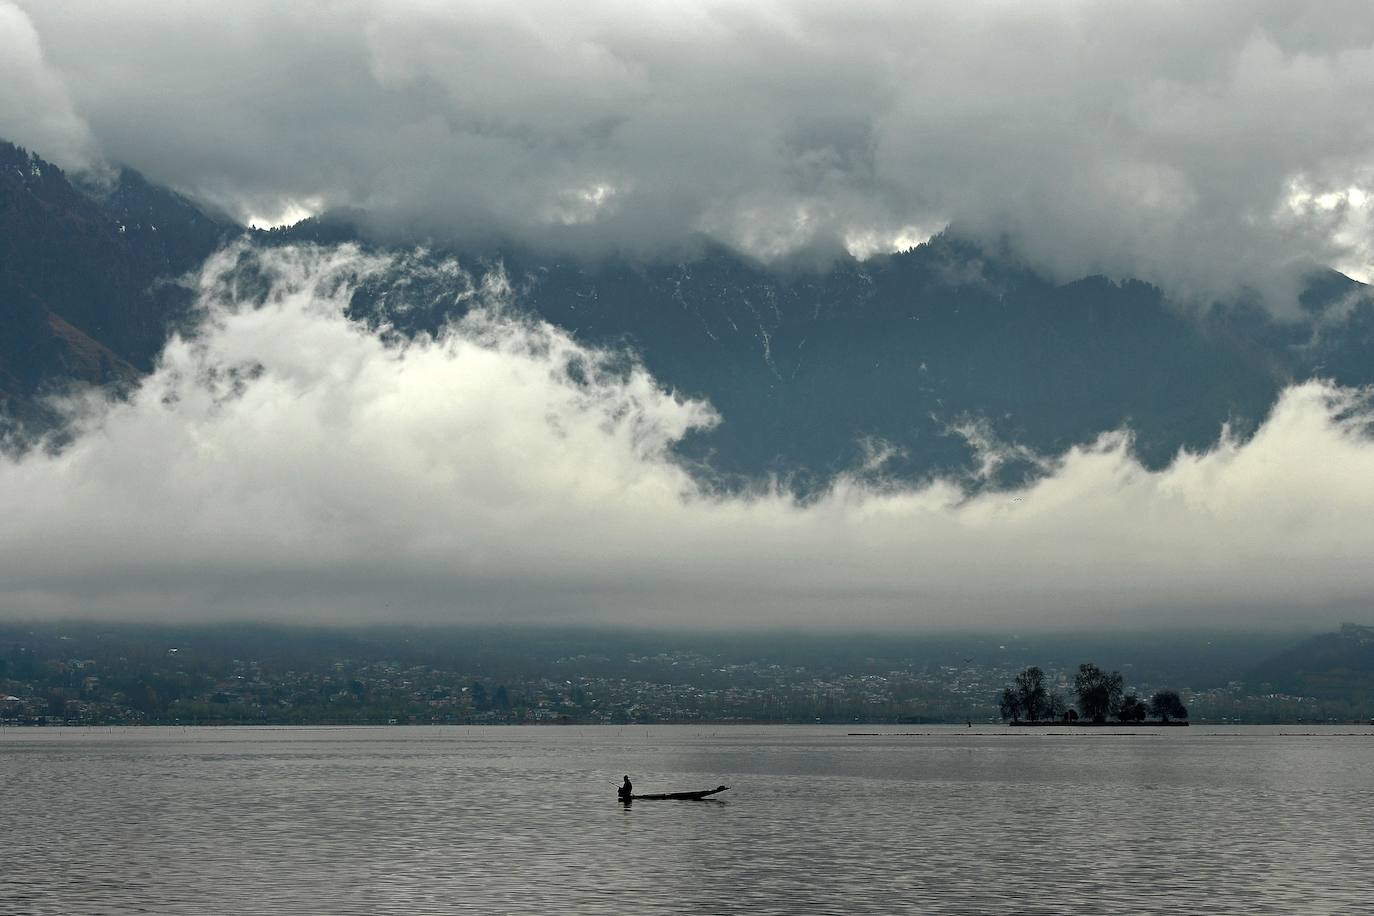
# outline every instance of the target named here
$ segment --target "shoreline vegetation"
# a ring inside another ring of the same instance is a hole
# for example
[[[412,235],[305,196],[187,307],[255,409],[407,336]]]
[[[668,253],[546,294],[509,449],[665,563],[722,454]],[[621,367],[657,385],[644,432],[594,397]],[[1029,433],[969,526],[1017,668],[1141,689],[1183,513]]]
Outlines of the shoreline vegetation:
[[[1058,720],[1046,720],[1030,721],[1020,720],[1007,723],[1008,726],[1023,727],[1102,727],[1110,728],[1131,727],[1187,727],[1191,724],[1187,721],[1163,721],[1159,720],[1123,721],[1095,721],[1080,719],[1074,721]]]
[[[1107,727],[1148,725],[1157,726],[1187,726],[1188,711],[1177,691],[1165,689],[1156,691],[1146,703],[1133,689],[1128,692],[1119,671],[1107,672],[1090,663],[1082,663],[1074,676],[1072,687],[1077,699],[1076,707],[1068,705],[1059,691],[1047,688],[1045,672],[1038,666],[1028,667],[1015,677],[1014,682],[1003,689],[998,698],[999,713],[1009,725],[1030,727],[1073,726]],[[1157,719],[1147,723],[1148,715],[1154,715]]]

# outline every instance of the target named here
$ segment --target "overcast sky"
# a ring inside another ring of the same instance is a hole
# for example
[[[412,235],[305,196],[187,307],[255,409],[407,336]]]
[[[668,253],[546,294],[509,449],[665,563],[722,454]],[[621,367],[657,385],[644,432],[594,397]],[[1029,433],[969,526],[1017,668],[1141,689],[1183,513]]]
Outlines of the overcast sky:
[[[1369,277],[1374,181],[1374,8],[1366,2],[1032,3],[520,2],[425,0],[239,0],[229,6],[180,0],[0,0],[0,131],[67,164],[120,161],[248,220],[272,221],[338,205],[365,208],[377,228],[405,235],[512,238],[586,251],[629,250],[653,255],[704,233],[764,258],[843,247],[861,253],[906,246],[949,224],[982,240],[1007,237],[1020,256],[1061,279],[1099,272],[1154,281],[1181,299],[1205,301],[1248,285],[1279,311],[1291,306],[1294,272],[1317,262]]]
[[[0,133],[76,170],[123,162],[245,220],[269,221],[341,206],[365,208],[378,232],[663,255],[705,235],[766,259],[903,248],[948,225],[982,240],[1005,239],[1022,258],[1062,280],[1096,272],[1149,279],[1186,304],[1251,289],[1279,314],[1292,311],[1296,275],[1314,263],[1369,275],[1374,178],[1374,8],[1367,3],[983,4],[252,2],[0,0]],[[207,328],[194,341],[174,340],[157,371],[130,402],[71,404],[83,430],[68,448],[0,460],[0,616],[571,622],[932,628],[1114,627],[1160,623],[1314,627],[1367,616],[1374,597],[1374,453],[1366,395],[1315,382],[1288,389],[1257,434],[1148,472],[1133,459],[1124,432],[1046,461],[1053,471],[1029,489],[969,496],[951,481],[915,487],[845,481],[813,504],[766,492],[729,498],[702,491],[668,454],[685,432],[718,419],[712,405],[678,400],[647,374],[569,376],[568,361],[599,358],[552,328],[502,318],[500,277],[458,278],[491,305],[441,340],[391,345],[344,320],[337,280],[388,268],[347,248],[262,253],[282,297],[267,309],[244,308],[222,279],[226,253],[196,279]]]

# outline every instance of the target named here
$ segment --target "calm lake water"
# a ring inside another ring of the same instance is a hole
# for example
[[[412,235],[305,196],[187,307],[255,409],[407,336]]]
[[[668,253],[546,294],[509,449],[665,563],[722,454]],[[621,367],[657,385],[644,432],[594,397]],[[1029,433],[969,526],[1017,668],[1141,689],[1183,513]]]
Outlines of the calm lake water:
[[[1374,729],[1304,727],[1089,731],[867,726],[865,731],[916,733],[859,738],[843,727],[1,729],[0,912],[8,914],[308,914],[995,913],[1368,913],[1374,910]],[[721,802],[615,802],[615,786],[626,772],[642,793],[732,786]]]

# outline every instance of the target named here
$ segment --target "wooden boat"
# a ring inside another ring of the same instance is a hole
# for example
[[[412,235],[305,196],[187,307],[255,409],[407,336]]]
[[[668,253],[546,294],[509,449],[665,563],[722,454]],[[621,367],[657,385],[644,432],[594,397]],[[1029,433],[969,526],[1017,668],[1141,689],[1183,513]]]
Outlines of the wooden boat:
[[[729,787],[722,785],[714,789],[699,791],[656,794],[633,794],[627,799],[622,796],[621,801],[646,800],[701,800],[721,792],[726,791]]]

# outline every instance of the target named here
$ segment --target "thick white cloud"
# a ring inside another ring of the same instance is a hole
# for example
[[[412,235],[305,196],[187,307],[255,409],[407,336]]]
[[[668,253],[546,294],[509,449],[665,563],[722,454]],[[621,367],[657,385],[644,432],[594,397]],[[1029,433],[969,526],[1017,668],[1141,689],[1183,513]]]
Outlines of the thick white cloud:
[[[46,62],[38,34],[26,12],[6,0],[0,0],[0,137],[24,145],[65,166],[88,168],[96,164],[92,140],[86,125],[76,113],[61,78]]]
[[[443,265],[457,293],[485,306],[437,340],[389,343],[343,317],[350,282],[396,265],[343,250],[228,251],[210,262],[199,282],[206,323],[197,337],[172,341],[157,370],[128,403],[86,402],[81,434],[59,454],[36,451],[0,463],[0,612],[7,616],[578,622],[927,628],[1324,623],[1364,614],[1374,596],[1374,448],[1367,431],[1374,414],[1363,394],[1313,382],[1287,391],[1256,435],[1148,472],[1134,460],[1121,433],[1058,457],[1046,477],[1026,490],[969,495],[950,481],[914,488],[846,480],[813,504],[770,493],[730,498],[702,491],[668,454],[687,430],[716,420],[709,405],[675,398],[640,370],[628,373],[554,329],[508,316],[500,277],[470,277],[456,264]],[[260,309],[239,302],[230,269],[239,256],[258,258],[274,286]]]
[[[766,257],[844,244],[863,253],[912,242],[948,223],[989,242],[1006,235],[1016,253],[1061,279],[1099,272],[1154,281],[1179,297],[1204,300],[1251,287],[1278,311],[1291,307],[1296,273],[1317,262],[1368,276],[1373,258],[1367,229],[1374,192],[1374,8],[1363,2],[1059,3],[815,3],[435,2],[431,0],[243,0],[229,7],[164,0],[95,4],[57,0],[24,0],[48,55],[104,154],[238,213],[270,219],[306,208],[353,206],[372,211],[378,227],[398,233],[504,237],[581,249],[659,252],[704,233]],[[1310,206],[1336,193],[1339,206]]]

